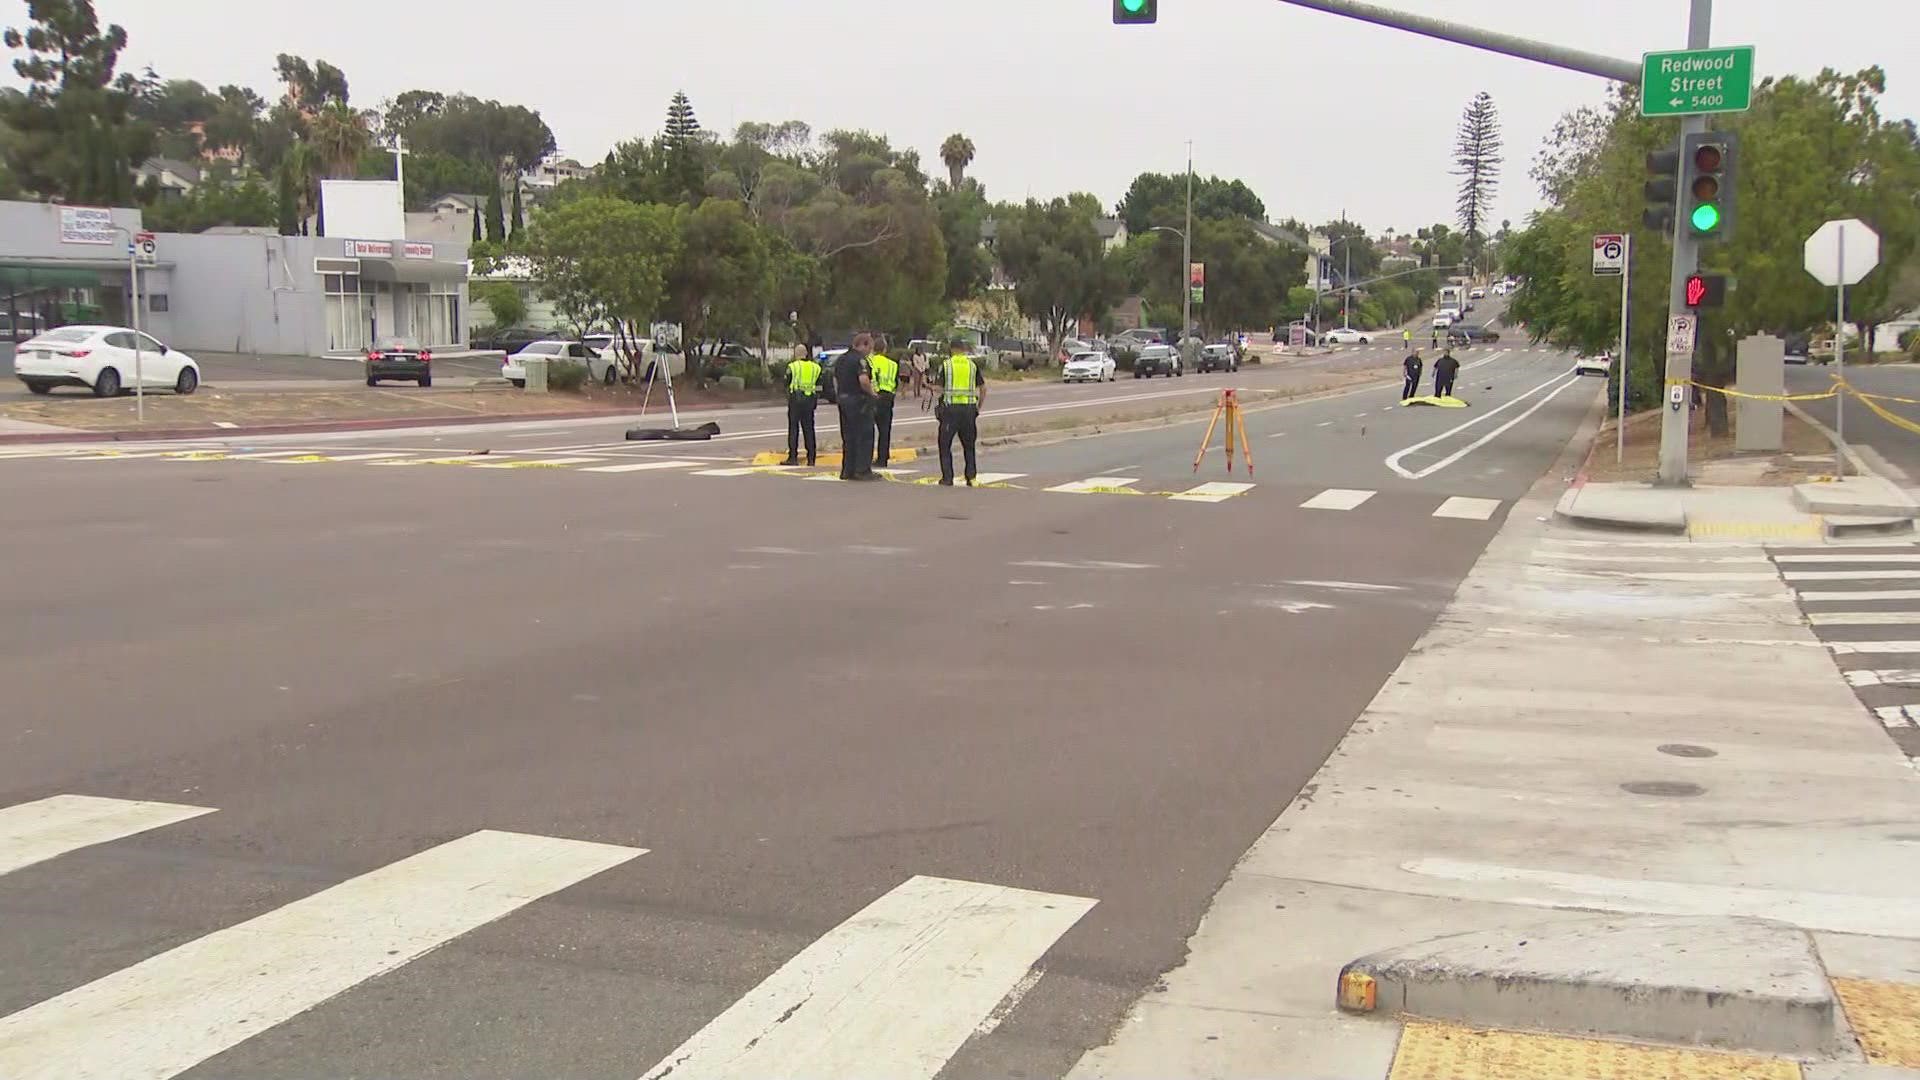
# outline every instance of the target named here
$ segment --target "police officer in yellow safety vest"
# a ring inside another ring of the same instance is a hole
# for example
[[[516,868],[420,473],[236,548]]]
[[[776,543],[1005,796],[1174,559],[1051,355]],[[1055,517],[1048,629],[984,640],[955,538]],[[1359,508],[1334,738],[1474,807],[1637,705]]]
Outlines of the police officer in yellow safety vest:
[[[789,378],[788,421],[789,454],[782,464],[790,466],[798,464],[798,449],[803,434],[807,453],[806,465],[816,465],[817,447],[815,416],[821,383],[822,366],[808,355],[803,345],[796,349],[795,358],[789,362],[787,369]]]
[[[890,463],[890,445],[899,372],[899,364],[884,354],[887,343],[885,335],[875,335],[874,352],[869,361],[873,388],[877,398],[874,411],[875,439],[875,468],[886,468]]]
[[[938,452],[942,477],[939,484],[951,487],[954,483],[953,441],[957,434],[962,445],[967,485],[973,487],[977,473],[977,421],[984,398],[984,374],[979,364],[965,352],[964,342],[956,341],[951,344],[951,355],[941,364],[940,379],[943,390],[938,412]]]

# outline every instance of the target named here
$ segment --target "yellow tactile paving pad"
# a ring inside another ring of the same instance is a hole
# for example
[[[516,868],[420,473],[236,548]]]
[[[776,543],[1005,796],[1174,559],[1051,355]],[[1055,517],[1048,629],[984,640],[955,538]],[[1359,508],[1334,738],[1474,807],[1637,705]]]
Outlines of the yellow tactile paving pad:
[[[1798,1064],[1787,1060],[1699,1050],[1673,1049],[1623,1043],[1505,1031],[1492,1031],[1413,1021],[1405,1026],[1388,1080],[1802,1080]]]
[[[1872,1064],[1920,1068],[1920,985],[1880,982],[1860,979],[1835,978],[1831,981],[1859,1043]]]
[[[1820,539],[1823,535],[1823,526],[1819,518],[1804,522],[1765,522],[1705,521],[1689,523],[1688,536],[1692,539],[1759,540]]]

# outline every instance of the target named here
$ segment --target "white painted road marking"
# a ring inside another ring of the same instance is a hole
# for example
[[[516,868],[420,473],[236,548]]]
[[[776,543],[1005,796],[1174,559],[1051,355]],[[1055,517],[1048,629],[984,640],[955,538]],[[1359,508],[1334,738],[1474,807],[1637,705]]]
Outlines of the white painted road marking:
[[[761,467],[735,467],[731,468],[708,469],[696,471],[691,475],[721,477],[734,477],[757,474],[763,471]]]
[[[1810,624],[1816,626],[1864,626],[1920,624],[1920,611],[1910,612],[1826,612],[1806,613]]]
[[[1529,568],[1532,573],[1551,576],[1580,577],[1673,582],[1778,582],[1778,576],[1774,573],[1703,572],[1645,572],[1540,566]]]
[[[1138,478],[1126,477],[1106,477],[1102,476],[1076,481],[1047,488],[1050,492],[1073,493],[1091,493],[1119,489],[1125,489],[1139,482]]]
[[[1522,422],[1568,388],[1578,384],[1576,375],[1566,374],[1554,378],[1445,432],[1399,451],[1384,460],[1387,467],[1401,477],[1409,479],[1422,479],[1453,464]],[[1516,417],[1452,454],[1416,472],[1403,469],[1399,463],[1410,455],[1471,428],[1516,405],[1523,404],[1537,394],[1541,394],[1539,401]]]
[[[600,465],[591,469],[582,469],[582,473],[646,473],[652,469],[690,469],[696,465],[701,465],[701,461],[642,461],[636,465]]]
[[[165,1080],[375,976],[400,967],[449,940],[501,918],[523,905],[644,854],[641,849],[484,830],[422,852],[229,928],[202,937],[0,1019],[0,1075],[12,1080]]]
[[[475,468],[492,469],[559,468],[571,465],[585,464],[599,461],[604,459],[593,457],[560,457],[558,458],[531,458],[476,464]]]
[[[1857,642],[1826,642],[1826,646],[1836,655],[1876,655],[1920,653],[1920,641],[1908,640]]]
[[[0,875],[86,847],[104,843],[214,812],[211,808],[166,803],[105,798],[69,794],[55,796],[0,809]]]
[[[1920,707],[1910,706],[1877,707],[1874,711],[1884,726],[1890,729],[1902,727],[1920,727]]]
[[[1171,498],[1178,501],[1191,501],[1215,503],[1225,501],[1253,489],[1255,485],[1251,483],[1221,482],[1207,482],[1183,492],[1173,494]]]
[[[1377,493],[1370,490],[1336,489],[1325,490],[1300,505],[1304,509],[1344,511],[1355,509],[1373,497]]]
[[[649,1071],[644,1080],[760,1080],[776,1076],[811,1078],[870,1076],[901,1080],[930,1080],[1023,981],[1044,953],[1096,904],[1094,900],[930,877],[913,877],[807,947]]]
[[[1865,581],[1895,579],[1920,579],[1920,570],[1866,570],[1844,571],[1804,571],[1786,570],[1781,574],[1787,581],[1843,581],[1848,580]]]
[[[1023,478],[1028,474],[1019,473],[983,472],[976,474],[976,484],[983,485],[1006,483]]]
[[[1450,497],[1431,516],[1438,518],[1483,521],[1489,520],[1501,505],[1500,500],[1461,497]]]
[[[1793,563],[1890,563],[1903,564],[1920,563],[1920,554],[1862,554],[1806,555],[1776,555],[1772,557],[1781,564]]]
[[[1855,670],[1841,672],[1846,682],[1853,688],[1864,688],[1880,686],[1920,686],[1920,670],[1910,669],[1881,669],[1877,670]]]
[[[1803,602],[1834,602],[1900,600],[1920,600],[1920,590],[1888,590],[1886,591],[1835,591],[1831,592],[1813,591],[1799,591],[1798,598]]]
[[[386,460],[406,456],[405,454],[394,452],[376,452],[345,455],[326,455],[326,460],[333,463]]]
[[[1644,555],[1631,553],[1597,554],[1544,550],[1535,552],[1536,557],[1541,558],[1582,562],[1630,564],[1634,567],[1649,565],[1729,565],[1768,566],[1769,562],[1765,554],[1698,558],[1671,556]]]

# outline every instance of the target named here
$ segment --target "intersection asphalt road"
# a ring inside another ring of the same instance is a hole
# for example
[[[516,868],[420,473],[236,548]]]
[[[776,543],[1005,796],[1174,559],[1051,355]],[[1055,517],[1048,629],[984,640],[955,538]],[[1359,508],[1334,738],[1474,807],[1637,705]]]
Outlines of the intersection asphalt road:
[[[1910,488],[1920,483],[1920,434],[1885,420],[1859,401],[1851,398],[1845,404],[1845,433],[1849,442],[1878,456],[1875,466],[1893,465],[1895,479]],[[1920,402],[1920,365],[1890,364],[1847,367],[1845,376],[1850,384],[1866,393]],[[1788,393],[1818,393],[1833,387],[1834,367],[1793,365],[1786,368]],[[1798,403],[1813,417],[1832,429],[1836,421],[1836,403],[1832,398]],[[1882,401],[1882,409],[1920,425],[1920,405],[1895,401]]]
[[[1518,495],[1548,467],[1601,390],[1565,379],[1564,354],[1489,349],[1460,380],[1472,410],[1398,409],[1382,388],[1251,414],[1258,482],[1218,502],[1071,493],[1071,480],[1123,466],[1154,491],[1191,483],[1192,424],[991,451],[984,468],[1029,475],[992,491],[825,482],[681,462],[661,448],[545,455],[553,467],[493,469],[334,439],[313,454],[0,456],[0,542],[18,557],[0,624],[0,746],[0,1075],[739,1077],[819,1069],[949,1077],[1060,1076],[1171,966],[1231,865],[1301,788],[1455,589]]]

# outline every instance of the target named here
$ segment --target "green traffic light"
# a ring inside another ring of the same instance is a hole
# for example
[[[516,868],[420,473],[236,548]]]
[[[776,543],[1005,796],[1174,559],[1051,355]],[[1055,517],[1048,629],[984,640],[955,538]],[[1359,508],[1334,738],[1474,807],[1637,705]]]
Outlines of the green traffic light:
[[[1696,232],[1709,233],[1717,229],[1721,221],[1721,213],[1717,205],[1710,203],[1702,203],[1693,210],[1691,216],[1691,224]]]
[[[1122,0],[1122,5],[1128,13],[1137,14],[1147,7],[1148,0]]]

